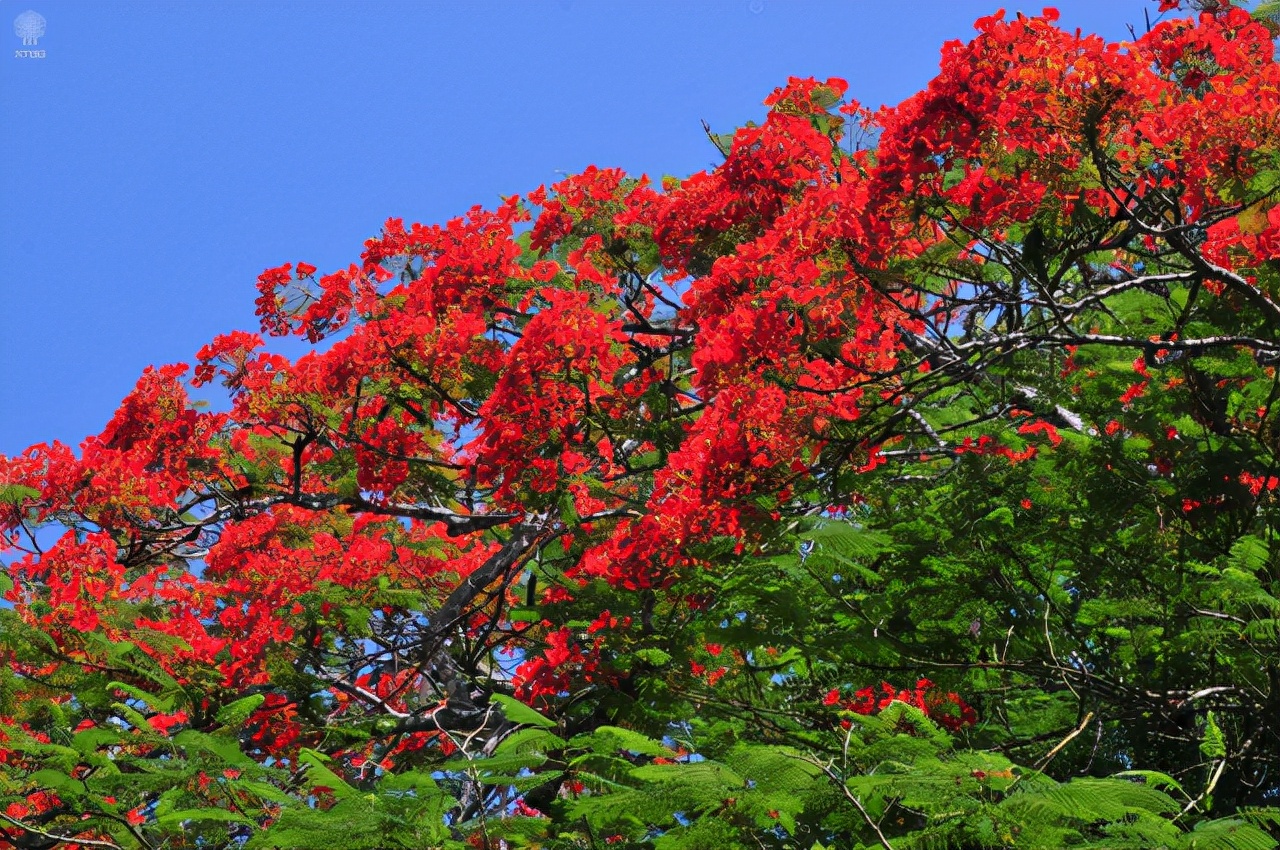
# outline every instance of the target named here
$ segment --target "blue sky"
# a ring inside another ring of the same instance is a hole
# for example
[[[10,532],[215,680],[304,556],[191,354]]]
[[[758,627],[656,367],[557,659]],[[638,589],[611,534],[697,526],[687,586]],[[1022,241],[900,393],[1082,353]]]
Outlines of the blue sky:
[[[806,2],[802,0],[525,0],[521,2],[321,2],[112,2],[108,0],[0,0],[0,96],[0,453],[15,454],[32,443],[59,439],[74,445],[103,426],[146,365],[189,360],[213,335],[236,328],[257,330],[253,309],[255,276],[266,267],[304,259],[326,271],[351,261],[388,216],[435,222],[594,164],[638,173],[683,175],[710,166],[716,158],[699,122],[723,132],[763,114],[762,99],[789,76],[846,77],[852,95],[871,107],[897,102],[922,87],[935,72],[941,43],[972,34],[972,22],[1000,4],[965,0]],[[1060,24],[1121,39],[1156,5],[1142,0],[1062,0]],[[45,17],[44,59],[21,58],[11,21],[29,8]],[[1043,4],[1008,7],[1037,14]]]

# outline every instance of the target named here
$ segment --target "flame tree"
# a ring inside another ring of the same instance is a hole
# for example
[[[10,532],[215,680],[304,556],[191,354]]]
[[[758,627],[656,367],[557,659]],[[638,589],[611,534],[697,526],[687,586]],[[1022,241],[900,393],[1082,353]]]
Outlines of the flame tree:
[[[769,97],[765,123],[713,138],[724,158],[716,169],[659,184],[598,167],[437,226],[390,220],[350,266],[327,273],[297,261],[259,276],[261,334],[305,336],[314,349],[291,361],[245,330],[216,337],[192,364],[148,369],[104,429],[78,447],[44,443],[0,462],[0,522],[9,546],[0,636],[0,845],[16,847],[980,847],[1271,847],[1280,777],[1280,557],[1272,541],[1280,476],[1280,79],[1270,30],[1239,9],[1217,4],[1197,17],[1170,18],[1123,45],[1057,28],[1055,15],[982,18],[973,41],[944,45],[939,76],[906,102],[872,113],[847,98],[844,80],[792,80]],[[221,410],[193,405],[187,388],[219,382],[229,393]]]

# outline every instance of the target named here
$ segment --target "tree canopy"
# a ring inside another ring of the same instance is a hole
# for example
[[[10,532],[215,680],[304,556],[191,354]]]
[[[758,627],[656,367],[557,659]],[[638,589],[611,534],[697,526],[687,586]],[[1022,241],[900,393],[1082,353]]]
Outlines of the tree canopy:
[[[1280,821],[1280,375],[1280,73],[1270,29],[1239,8],[1217,3],[1197,16],[1164,18],[1125,44],[1056,27],[1057,12],[980,19],[974,40],[944,45],[939,75],[906,102],[872,112],[849,98],[844,80],[793,79],[769,96],[766,120],[711,139],[724,159],[715,169],[658,184],[600,167],[436,226],[390,219],[350,266],[325,273],[306,262],[286,263],[259,276],[261,331],[220,335],[187,364],[148,369],[102,431],[78,447],[45,443],[0,460],[0,522],[7,544],[0,646],[0,846],[112,848],[1076,847],[1274,848]],[[313,345],[295,360],[270,351],[263,338],[293,334]],[[187,390],[219,382],[228,404],[202,408]]]

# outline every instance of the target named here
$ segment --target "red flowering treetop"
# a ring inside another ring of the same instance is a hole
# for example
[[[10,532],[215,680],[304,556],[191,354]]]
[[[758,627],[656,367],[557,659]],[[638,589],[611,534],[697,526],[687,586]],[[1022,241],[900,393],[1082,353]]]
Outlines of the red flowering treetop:
[[[769,97],[766,121],[723,138],[721,166],[662,186],[598,168],[437,226],[389,220],[353,265],[324,274],[304,261],[267,270],[258,279],[263,334],[304,336],[316,348],[294,361],[270,352],[256,333],[220,335],[187,365],[149,369],[102,432],[75,450],[55,442],[0,461],[0,527],[9,538],[6,699],[0,753],[9,808],[0,832],[15,847],[78,837],[82,845],[160,846],[164,835],[206,829],[204,841],[314,847],[321,813],[421,830],[418,847],[491,836],[486,816],[538,820],[558,805],[586,825],[620,816],[570,803],[607,798],[609,768],[571,755],[676,769],[693,749],[662,742],[665,701],[737,683],[808,727],[838,738],[897,703],[881,732],[972,728],[979,715],[962,698],[925,680],[903,692],[856,665],[916,671],[926,662],[907,645],[822,668],[793,627],[760,627],[740,601],[741,580],[844,558],[846,577],[871,563],[821,536],[852,525],[845,505],[891,506],[884,485],[928,488],[979,463],[1004,471],[1045,460],[1062,440],[1134,436],[1133,461],[1166,470],[1181,453],[1176,416],[1270,440],[1272,365],[1280,354],[1280,76],[1268,30],[1237,9],[1163,23],[1126,45],[1057,29],[1055,16],[982,19],[973,42],[946,44],[938,77],[905,103],[873,113],[845,100],[846,82],[795,79]],[[1089,668],[1055,653],[1046,627],[1019,674],[1089,693]],[[822,830],[882,831],[841,773],[815,756],[806,776],[844,788],[862,816]],[[795,835],[797,810],[772,802],[738,826]],[[1060,578],[982,616],[1007,619],[1023,606],[1049,624],[1043,601],[1067,586]],[[1258,495],[1275,488],[1266,466],[1238,456],[1230,475]],[[193,406],[186,389],[217,381],[230,390],[229,408],[215,412]],[[678,821],[611,827],[621,842],[680,835]],[[519,723],[548,727],[532,755],[499,750]],[[727,822],[721,810],[685,801],[673,809]],[[865,150],[846,143],[850,123],[877,141]],[[779,725],[774,740],[828,746]],[[1014,776],[999,759],[971,774]],[[868,641],[894,627],[867,619]],[[991,656],[939,669],[978,670]],[[1238,364],[1183,371],[1189,361]],[[1163,493],[1170,505],[1205,494]],[[898,550],[876,537],[874,557]]]

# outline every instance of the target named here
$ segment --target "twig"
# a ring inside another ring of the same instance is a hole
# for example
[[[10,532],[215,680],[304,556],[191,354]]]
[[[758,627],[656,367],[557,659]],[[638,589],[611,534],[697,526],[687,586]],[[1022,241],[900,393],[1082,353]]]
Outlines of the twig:
[[[727,159],[730,153],[723,146],[712,131],[710,124],[706,120],[702,120],[702,126],[707,137],[721,154],[721,155]]]
[[[62,843],[72,843],[88,847],[108,848],[110,850],[122,850],[120,846],[111,841],[97,840],[74,837],[64,837],[24,823],[0,811],[0,819],[11,824],[25,832]]]
[[[1191,800],[1188,803],[1177,817],[1179,818],[1185,816],[1194,808],[1198,808],[1200,803],[1210,795],[1218,782],[1226,766],[1227,760],[1225,757],[1218,760],[1209,782],[1201,793]]]
[[[1046,606],[1044,620],[1044,633],[1050,656],[1057,667],[1061,670],[1065,669],[1058,658],[1056,654],[1050,632],[1049,623],[1052,607],[1052,603],[1046,592]],[[1063,672],[1062,677],[1063,681],[1079,702],[1080,695],[1070,681],[1069,677]]]
[[[869,814],[861,802],[848,788],[844,781],[831,767],[816,760],[801,758],[817,767],[839,787],[846,798],[857,810],[876,835],[881,846],[887,850],[894,850],[892,845]]]
[[[1042,770],[1067,744],[1080,734],[1089,724],[1093,717],[1093,712],[1088,712],[1078,726],[1044,756],[1037,764],[1035,768],[1038,771]]]

